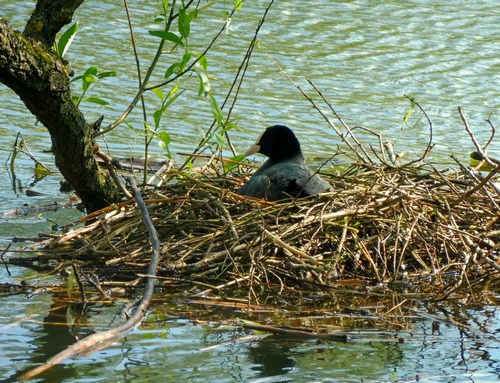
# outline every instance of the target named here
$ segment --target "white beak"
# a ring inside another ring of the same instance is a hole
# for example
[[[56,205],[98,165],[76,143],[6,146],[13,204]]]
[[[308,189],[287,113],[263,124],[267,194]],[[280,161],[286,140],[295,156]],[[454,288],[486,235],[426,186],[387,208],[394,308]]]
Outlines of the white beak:
[[[260,148],[260,145],[256,144],[253,145],[253,146],[249,148],[245,154],[245,157],[249,156],[258,152],[259,152]]]

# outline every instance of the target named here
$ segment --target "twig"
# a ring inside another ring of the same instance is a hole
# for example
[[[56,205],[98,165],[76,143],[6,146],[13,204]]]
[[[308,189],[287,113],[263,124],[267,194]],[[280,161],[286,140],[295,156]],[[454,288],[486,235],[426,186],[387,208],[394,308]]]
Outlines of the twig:
[[[232,83],[220,108],[224,109],[235,87],[237,88],[226,116],[226,122],[229,121],[232,111],[236,103],[241,86],[247,70],[254,47],[261,29],[266,19],[268,13],[275,1],[271,0],[267,6],[262,17],[259,22],[253,37],[249,45]],[[205,145],[216,125],[217,121],[214,119],[211,125],[192,153],[181,166],[179,170],[183,170],[193,159]],[[224,132],[225,136],[228,141],[231,150],[234,156],[236,153],[229,139],[228,132]],[[235,10],[228,16],[231,17]]]
[[[495,167],[496,164],[490,160],[485,152],[476,139],[474,134],[470,128],[466,117],[464,114],[461,106],[458,106],[458,110],[461,118],[464,124],[465,129],[469,135],[473,143],[476,148],[477,152],[479,152],[485,162],[494,167]],[[490,142],[489,140],[488,143]]]
[[[417,161],[421,164],[422,164],[430,153],[433,147],[434,147],[433,142],[433,126],[432,121],[428,115],[419,103],[413,98],[409,96],[405,95],[406,99],[407,98],[416,105],[423,114],[427,120],[429,125],[429,140],[426,148],[423,154],[419,160]],[[409,165],[415,162],[416,161],[413,161],[405,165]]]
[[[316,109],[327,123],[333,128],[336,133],[341,139],[361,161],[365,162],[365,160],[354,148],[348,139],[346,135],[341,132],[330,120],[328,117],[321,109],[312,98],[312,97],[307,94],[300,85],[293,80],[288,74],[271,55],[267,54],[268,57],[286,78],[293,84],[312,105],[314,109]],[[373,162],[367,155],[368,160],[373,163]],[[350,130],[347,131],[350,132]]]
[[[80,277],[80,273],[79,273],[76,265],[73,261],[72,265],[72,269],[80,290],[81,299],[83,303],[87,303],[87,301],[84,287]]]
[[[249,329],[268,332],[275,334],[284,335],[292,337],[308,338],[328,340],[344,342],[347,342],[348,336],[344,334],[335,334],[324,332],[306,331],[302,329],[288,328],[281,327],[269,325],[264,325],[252,323],[243,323],[242,327]]]
[[[484,146],[483,150],[486,151],[489,145],[493,140],[495,136],[496,132],[496,130],[495,126],[491,120],[491,119],[493,112],[491,112],[487,120],[486,120],[490,126],[491,128],[491,134],[489,139]]]
[[[277,236],[269,231],[267,229],[263,228],[263,233],[277,245],[297,256],[302,259],[312,263],[316,265],[320,262],[313,257],[312,257],[296,248],[288,244],[281,239]]]
[[[2,252],[0,256],[0,258],[2,261],[4,265],[6,270],[9,277],[11,276],[10,270],[9,270],[7,262],[4,260],[4,256],[8,251],[10,248],[12,244],[13,243],[9,243],[6,248],[2,250]]]
[[[363,146],[359,141],[352,131],[349,127],[338,114],[331,104],[326,98],[320,90],[310,79],[306,77],[306,79],[308,82],[322,99],[342,125],[353,139],[357,145],[362,151],[368,160],[373,164],[373,161],[368,154]],[[342,133],[336,128],[334,124],[330,123],[328,118],[326,120],[339,136],[349,147],[352,150],[357,154],[353,147],[351,146],[349,141],[347,140],[347,136]],[[308,98],[309,101],[313,101],[312,100]]]
[[[474,193],[485,186],[490,180],[493,176],[500,172],[500,164],[498,164],[491,170],[487,176],[483,178],[480,182],[466,192],[462,194],[459,198],[452,203],[453,207],[461,203],[462,202]],[[458,163],[458,161],[452,154],[452,158],[454,158]],[[490,160],[487,161],[491,162]]]

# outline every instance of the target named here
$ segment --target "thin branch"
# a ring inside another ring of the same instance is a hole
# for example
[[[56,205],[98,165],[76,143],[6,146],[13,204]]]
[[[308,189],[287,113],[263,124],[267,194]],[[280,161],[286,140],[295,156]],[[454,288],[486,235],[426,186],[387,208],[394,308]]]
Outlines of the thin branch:
[[[348,135],[350,135],[369,161],[372,163],[374,163],[362,145],[349,127],[338,114],[333,107],[320,90],[310,79],[306,77],[306,79],[316,92],[322,99],[342,125],[349,134],[345,135],[341,132],[338,129],[334,124],[330,122],[328,117],[324,115],[318,108],[316,108],[320,113],[326,120],[328,124],[332,127],[342,140],[343,142],[347,144],[349,148],[357,154],[356,150],[353,148],[347,138]],[[312,100],[308,98],[311,103]],[[308,97],[303,93],[306,98]],[[362,161],[364,159],[361,157]]]
[[[422,107],[416,100],[409,96],[405,95],[406,98],[412,102],[416,103],[415,104],[423,114],[427,120],[428,121],[429,129],[429,140],[426,148],[423,154],[420,159],[416,161],[412,161],[404,165],[408,166],[418,161],[421,165],[425,160],[426,158],[430,153],[433,147],[434,147],[433,142],[433,126],[432,121],[428,115]]]
[[[471,129],[469,125],[466,117],[464,114],[461,106],[458,106],[458,111],[462,120],[464,124],[465,129],[469,135],[478,153],[480,153],[486,163],[494,167],[497,165],[490,159],[489,159],[487,155],[476,139],[474,134]],[[490,142],[489,140],[488,143]]]
[[[496,130],[495,126],[491,120],[491,119],[493,112],[491,112],[486,121],[490,125],[491,129],[491,134],[489,139],[485,145],[484,146],[483,150],[486,151],[487,149],[487,148],[493,140],[495,136],[496,132]]]
[[[224,109],[232,93],[235,86],[237,87],[234,97],[226,117],[226,122],[229,121],[232,111],[236,103],[238,95],[240,91],[243,80],[245,76],[256,41],[261,28],[265,21],[267,15],[275,0],[271,0],[266,8],[262,17],[259,22],[251,42],[250,43],[243,59],[239,67],[229,90],[226,95],[225,99],[221,105],[221,109]],[[200,151],[208,140],[212,131],[216,126],[216,120],[214,120],[202,139],[193,152],[186,160],[180,168],[180,170],[184,169],[187,164],[192,161],[194,156]],[[225,131],[225,136],[229,143],[234,156],[237,153],[230,143],[228,134]]]

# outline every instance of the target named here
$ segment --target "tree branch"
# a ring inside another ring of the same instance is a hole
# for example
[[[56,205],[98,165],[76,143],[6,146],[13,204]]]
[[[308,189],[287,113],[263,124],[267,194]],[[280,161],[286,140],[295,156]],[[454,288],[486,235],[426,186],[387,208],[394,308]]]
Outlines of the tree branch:
[[[51,48],[55,40],[56,35],[61,29],[64,26],[72,21],[72,17],[76,9],[82,4],[84,0],[39,0],[37,3],[36,8],[28,22],[23,33],[24,36],[39,41],[48,48]]]
[[[54,10],[49,0],[40,0],[35,11],[23,34],[10,28],[6,20],[0,18],[0,81],[16,92],[27,108],[48,130],[51,136],[55,162],[62,175],[75,190],[90,213],[120,199],[119,190],[99,168],[94,156],[94,142],[92,125],[87,124],[83,115],[71,98],[68,69],[61,59],[53,54],[51,42],[55,39],[56,27],[46,25],[41,20],[49,21],[53,20],[60,29],[65,21],[70,21],[72,14],[81,1],[55,1],[55,4],[68,3],[66,7]],[[35,31],[35,20],[39,20],[39,30]],[[43,11],[55,14],[42,16]],[[60,16],[55,15],[60,11]]]

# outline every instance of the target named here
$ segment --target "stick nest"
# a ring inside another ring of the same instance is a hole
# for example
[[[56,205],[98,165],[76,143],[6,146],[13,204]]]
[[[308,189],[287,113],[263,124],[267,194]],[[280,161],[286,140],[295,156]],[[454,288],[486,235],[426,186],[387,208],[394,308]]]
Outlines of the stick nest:
[[[194,283],[215,290],[240,287],[257,295],[265,291],[277,292],[298,290],[307,286],[317,289],[333,287],[339,279],[353,278],[379,282],[389,282],[415,286],[420,291],[424,282],[427,290],[439,296],[447,296],[460,288],[491,280],[499,271],[500,232],[498,191],[491,182],[482,182],[468,171],[438,170],[432,167],[413,166],[395,167],[363,163],[334,174],[322,175],[332,186],[332,191],[310,198],[273,203],[245,198],[234,193],[242,177],[215,175],[211,172],[198,174],[182,173],[171,170],[161,178],[170,180],[162,186],[144,189],[143,197],[162,244],[159,278],[170,283]],[[87,217],[85,226],[68,232],[45,245],[49,249],[64,249],[65,256],[79,261],[82,270],[95,270],[102,280],[130,281],[145,276],[150,261],[151,247],[135,202],[131,201]]]

